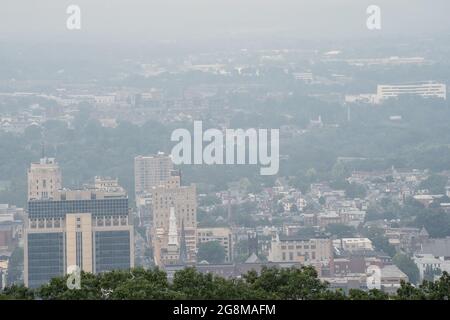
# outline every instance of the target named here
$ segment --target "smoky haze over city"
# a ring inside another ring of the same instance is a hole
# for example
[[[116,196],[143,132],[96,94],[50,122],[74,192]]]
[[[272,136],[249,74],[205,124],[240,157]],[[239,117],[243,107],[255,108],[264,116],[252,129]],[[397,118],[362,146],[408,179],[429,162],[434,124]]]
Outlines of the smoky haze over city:
[[[0,304],[5,300],[172,300],[156,306],[175,317],[260,316],[287,319],[303,300],[448,300],[450,291],[450,106],[446,91],[450,80],[450,3],[445,0],[340,0],[258,0],[149,0],[49,0],[33,1],[17,0],[0,4]],[[213,307],[206,301],[237,301]],[[279,305],[281,299],[293,304]],[[180,303],[195,300],[201,304]]]
[[[74,3],[70,1],[44,0],[32,3],[24,0],[3,3],[0,13],[1,28],[0,35],[2,40],[14,42],[29,41],[71,41],[82,42],[92,38],[106,44],[110,41],[135,41],[142,42],[152,40],[184,41],[198,39],[209,40],[216,37],[245,36],[259,36],[266,35],[274,39],[289,36],[301,39],[319,39],[338,40],[345,38],[374,36],[378,37],[399,36],[429,35],[434,32],[447,32],[450,25],[447,14],[450,5],[444,0],[434,0],[432,4],[428,1],[420,0],[379,0],[376,4],[383,8],[383,22],[384,30],[382,34],[372,34],[366,27],[365,20],[360,17],[373,2],[364,0],[319,0],[315,1],[299,0],[247,0],[243,1],[173,0],[169,1],[155,0],[146,1],[142,0],[98,0],[94,1],[80,0],[76,3],[83,11],[83,27],[78,34],[68,34],[65,25],[65,9]]]

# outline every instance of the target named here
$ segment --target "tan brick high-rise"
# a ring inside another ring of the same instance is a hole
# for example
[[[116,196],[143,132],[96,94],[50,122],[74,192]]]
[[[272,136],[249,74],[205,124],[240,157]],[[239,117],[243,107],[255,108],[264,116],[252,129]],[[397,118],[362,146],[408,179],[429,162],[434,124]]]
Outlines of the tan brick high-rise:
[[[56,191],[60,190],[62,187],[62,177],[60,168],[58,164],[54,158],[42,158],[39,163],[32,163],[28,171],[28,200],[39,200],[52,199],[54,196]]]
[[[157,187],[161,184],[166,182],[170,178],[173,168],[173,164],[171,158],[163,153],[158,153],[157,155],[149,156],[137,156],[135,159],[135,194],[151,193],[153,187]]]
[[[173,172],[171,177],[167,180],[165,184],[152,189],[152,203],[153,225],[152,230],[154,245],[163,251],[167,250],[170,213],[170,207],[174,208],[177,221],[178,235],[184,234],[187,254],[187,262],[192,263],[196,261],[197,234],[196,235],[197,223],[197,210],[196,189],[195,185],[185,186],[181,186],[179,173]],[[184,244],[180,243],[180,246]]]

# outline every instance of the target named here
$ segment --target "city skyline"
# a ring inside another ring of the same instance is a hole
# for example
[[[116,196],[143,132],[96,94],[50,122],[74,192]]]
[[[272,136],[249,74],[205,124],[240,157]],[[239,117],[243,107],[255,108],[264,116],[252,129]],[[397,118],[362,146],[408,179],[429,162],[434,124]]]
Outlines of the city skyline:
[[[295,0],[175,0],[15,1],[0,4],[0,300],[98,300],[147,300],[143,306],[173,317],[187,316],[204,318],[258,316],[287,319],[306,306],[303,300],[342,300],[343,307],[350,300],[448,300],[450,289],[450,103],[450,23],[447,17],[450,6],[447,0],[376,0]],[[314,306],[313,316],[338,309]],[[98,308],[104,316],[115,307]]]

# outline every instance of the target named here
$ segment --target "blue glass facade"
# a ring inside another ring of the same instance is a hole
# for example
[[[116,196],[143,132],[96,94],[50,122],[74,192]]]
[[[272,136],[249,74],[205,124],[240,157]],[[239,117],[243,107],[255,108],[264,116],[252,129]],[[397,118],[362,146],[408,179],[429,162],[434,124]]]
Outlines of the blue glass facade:
[[[34,231],[27,232],[27,261],[28,287],[37,287],[48,282],[51,278],[64,275],[66,270],[66,235],[58,226],[53,233],[51,229],[39,231],[39,227]],[[85,200],[63,200],[59,201],[47,200],[29,201],[28,206],[28,217],[32,220],[56,218],[65,218],[67,214],[75,214],[90,213],[93,219],[103,217],[121,217],[128,216],[128,198],[94,199]],[[108,230],[108,226],[103,226],[104,230],[91,230],[92,236],[93,272],[100,272],[118,269],[127,269],[131,267],[130,242],[131,235],[130,230]],[[82,248],[82,232],[76,232],[76,264],[82,268],[83,255]],[[124,224],[120,224],[120,228],[127,226],[126,219]],[[65,228],[63,222],[60,228]],[[110,225],[112,229],[116,227]]]
[[[48,282],[51,278],[64,275],[64,264],[65,260],[64,251],[64,234],[60,232],[53,233],[34,233],[28,234],[28,287],[37,287]]]
[[[130,233],[127,231],[102,231],[100,232],[95,232],[95,272],[101,272],[119,269],[126,269],[130,268]]]
[[[128,215],[128,198],[115,198],[113,199],[102,199],[80,200],[46,201],[48,200],[40,201],[30,201],[28,204],[29,219],[38,218],[55,218],[64,217],[68,213],[91,213],[93,217],[98,216],[113,216]]]

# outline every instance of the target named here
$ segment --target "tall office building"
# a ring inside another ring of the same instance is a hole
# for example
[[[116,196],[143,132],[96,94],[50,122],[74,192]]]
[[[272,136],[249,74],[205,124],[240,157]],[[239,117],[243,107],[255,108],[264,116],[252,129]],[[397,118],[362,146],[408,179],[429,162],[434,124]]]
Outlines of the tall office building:
[[[197,234],[197,210],[196,189],[195,185],[185,186],[181,186],[180,179],[180,175],[178,171],[172,171],[172,176],[167,180],[165,184],[152,189],[152,213],[153,217],[152,240],[155,248],[157,264],[165,265],[163,253],[159,259],[159,254],[166,252],[169,246],[169,235],[171,210],[175,213],[177,231],[180,247],[185,246],[186,255],[185,260],[186,263],[194,263],[196,260]],[[174,224],[172,221],[172,229]]]
[[[140,194],[151,193],[153,188],[165,183],[170,177],[173,169],[173,164],[170,156],[164,154],[160,152],[156,155],[152,156],[137,156],[135,159],[135,194]]]
[[[41,200],[32,200],[28,202],[28,214],[25,222],[24,243],[24,260],[25,268],[24,272],[25,286],[36,287],[48,282],[51,278],[65,275],[68,269],[78,266],[81,270],[94,273],[118,269],[127,269],[134,266],[134,246],[132,222],[129,215],[128,198],[125,192],[94,190],[76,190],[72,191],[59,191],[55,192],[53,199]]]
[[[41,158],[39,163],[32,163],[28,171],[28,200],[36,200],[49,199],[53,198],[56,191],[61,189],[62,185],[62,179],[60,167],[54,158]]]

